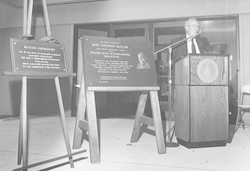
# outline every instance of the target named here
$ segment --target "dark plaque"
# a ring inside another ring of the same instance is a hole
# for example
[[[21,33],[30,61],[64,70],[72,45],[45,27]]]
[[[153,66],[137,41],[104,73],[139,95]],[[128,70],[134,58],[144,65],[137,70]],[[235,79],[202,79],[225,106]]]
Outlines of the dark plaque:
[[[49,72],[58,73],[66,73],[67,71],[65,60],[65,53],[64,46],[59,44],[47,43],[34,41],[30,41],[14,39],[10,39],[11,54],[12,66],[12,70],[15,72],[34,72],[51,73]]]
[[[84,36],[83,39],[84,65],[87,86],[157,86],[157,81],[154,58],[153,55],[153,47],[151,42],[145,41],[138,41],[132,38],[112,38],[100,37]]]

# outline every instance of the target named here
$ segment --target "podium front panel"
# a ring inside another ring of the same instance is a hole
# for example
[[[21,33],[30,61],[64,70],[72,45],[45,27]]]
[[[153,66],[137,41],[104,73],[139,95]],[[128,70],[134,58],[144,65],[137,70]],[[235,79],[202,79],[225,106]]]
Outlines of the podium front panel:
[[[190,141],[193,142],[199,142],[216,141],[227,140],[228,138],[228,86],[190,86],[190,130],[191,134]]]
[[[228,85],[228,56],[224,56],[218,55],[219,56],[209,55],[193,55],[191,56],[190,57],[190,85]]]
[[[202,55],[198,54],[194,55],[190,54],[185,57],[177,62],[176,61],[175,68],[175,84],[180,85],[228,85],[228,77],[229,73],[228,64],[229,56],[227,55],[207,55],[209,54]]]

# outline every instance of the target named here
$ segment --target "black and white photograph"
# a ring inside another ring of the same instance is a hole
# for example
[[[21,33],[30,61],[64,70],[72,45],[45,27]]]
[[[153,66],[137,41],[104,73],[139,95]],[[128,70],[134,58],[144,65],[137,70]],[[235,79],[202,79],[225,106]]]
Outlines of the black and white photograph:
[[[0,162],[0,171],[250,171],[250,47],[250,0],[244,0],[0,0]]]

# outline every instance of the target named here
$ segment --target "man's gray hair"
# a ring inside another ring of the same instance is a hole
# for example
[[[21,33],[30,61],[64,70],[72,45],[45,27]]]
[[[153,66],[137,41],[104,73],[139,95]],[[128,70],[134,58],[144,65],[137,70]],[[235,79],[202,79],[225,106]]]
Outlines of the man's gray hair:
[[[194,21],[198,23],[200,22],[195,18],[191,18],[189,19],[185,22],[185,27],[187,24],[188,26],[191,21]]]

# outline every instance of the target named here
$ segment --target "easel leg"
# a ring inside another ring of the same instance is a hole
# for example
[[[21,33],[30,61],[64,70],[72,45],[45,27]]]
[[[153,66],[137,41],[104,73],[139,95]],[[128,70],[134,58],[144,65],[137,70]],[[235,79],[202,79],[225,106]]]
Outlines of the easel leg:
[[[88,130],[89,139],[90,155],[91,163],[100,163],[100,157],[99,140],[98,129],[97,124],[96,109],[95,100],[95,96],[93,91],[88,91],[86,92],[87,102],[87,112]]]
[[[45,23],[47,32],[47,36],[51,36],[50,22],[49,21],[48,12],[46,2],[46,0],[42,0],[43,9],[44,13]]]
[[[80,118],[84,118],[85,116],[86,108],[86,104],[84,108],[83,104],[80,104],[80,102],[77,109],[77,115],[75,125],[75,129],[73,143],[73,149],[79,149],[81,146],[84,139],[83,140],[84,136],[83,138],[84,134],[84,131],[86,134],[87,130],[83,130],[79,127],[79,123],[85,120]]]
[[[78,99],[77,113],[75,127],[74,137],[73,144],[73,148],[76,149],[80,148],[83,141],[83,131],[79,126],[79,122],[81,121],[85,121],[86,107],[86,98],[85,87],[82,85],[80,89],[79,100]]]
[[[148,92],[142,92],[142,93],[139,98],[139,101],[137,107],[135,119],[132,135],[131,140],[131,142],[137,142],[139,138],[140,132],[141,123],[139,121],[140,115],[141,117],[144,113],[146,103],[148,95]]]
[[[33,5],[33,0],[29,0],[28,14],[27,18],[28,17],[27,22],[26,35],[27,33],[30,37],[31,31],[32,19]]]
[[[23,139],[23,134],[22,130],[23,126],[22,120],[23,116],[23,107],[25,107],[23,103],[24,103],[23,101],[23,97],[24,91],[23,93],[24,86],[24,84],[22,79],[22,88],[21,92],[20,109],[20,115],[19,130],[18,147],[18,153],[17,164],[20,165],[21,163],[22,158],[23,154],[22,152],[23,150],[23,141],[22,137]],[[23,3],[23,35],[26,35],[27,29],[27,14],[28,4],[28,0],[24,0]]]
[[[23,128],[22,123],[22,118],[21,120],[22,116],[21,111],[20,113],[20,118],[19,127],[19,131],[18,146],[18,155],[17,164],[20,165],[21,163],[23,152],[22,154],[23,147],[22,149],[23,146],[23,142],[22,144],[23,140],[22,137],[23,137],[22,130],[22,126]],[[22,101],[21,104],[22,106]]]
[[[23,3],[23,36],[26,35],[27,29],[27,14],[28,4],[28,0],[24,0]]]
[[[64,109],[63,104],[61,92],[59,80],[58,76],[57,78],[56,76],[55,81],[56,89],[57,93],[59,106],[61,118],[62,125],[64,136],[65,141],[68,154],[71,154],[71,150],[70,146],[69,139],[66,129],[66,122]],[[71,168],[75,167],[74,166],[72,156],[70,157],[69,158]]]
[[[22,121],[23,115],[23,108],[25,104],[23,104],[23,88],[24,88],[22,84],[21,94],[20,105],[20,112],[19,131],[18,147],[18,156],[17,163],[19,166],[22,162],[23,150],[23,131],[22,133],[23,125]]]
[[[241,108],[238,107],[237,115],[235,127],[235,131],[237,131],[237,130],[240,125],[239,124],[241,116],[242,111]]]
[[[165,141],[163,131],[161,115],[159,104],[159,101],[157,91],[151,91],[149,92],[150,96],[150,100],[152,109],[154,124],[156,138],[158,150],[158,153],[161,154],[166,153]]]
[[[27,77],[25,76],[23,77],[22,78],[22,85],[21,96],[20,113],[19,137],[18,148],[18,164],[21,164],[21,160],[23,159],[23,166],[27,166],[28,162],[28,142],[27,119]]]

